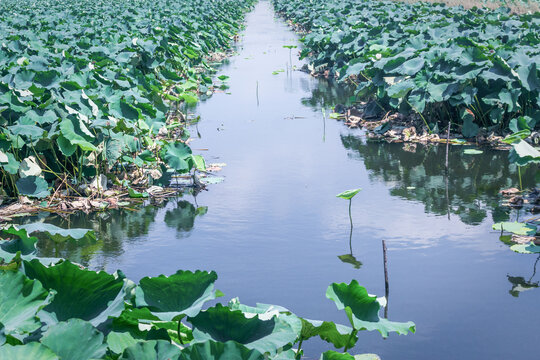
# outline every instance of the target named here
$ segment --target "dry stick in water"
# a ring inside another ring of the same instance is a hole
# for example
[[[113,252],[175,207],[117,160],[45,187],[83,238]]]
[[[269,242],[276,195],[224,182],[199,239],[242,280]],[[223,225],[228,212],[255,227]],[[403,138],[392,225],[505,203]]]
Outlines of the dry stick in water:
[[[257,102],[257,106],[259,106],[259,83],[257,79],[256,84],[256,94]]]
[[[449,221],[450,219],[450,210],[449,197],[448,186],[449,164],[449,139],[450,135],[451,121],[449,121],[447,132],[446,146],[445,163],[445,190],[446,194],[447,210],[447,214]]]
[[[389,282],[388,278],[387,261],[387,249],[386,245],[385,240],[382,240],[383,256],[384,267],[385,287],[385,291],[386,303],[385,307],[384,316],[386,318],[388,318],[388,313],[389,293]]]

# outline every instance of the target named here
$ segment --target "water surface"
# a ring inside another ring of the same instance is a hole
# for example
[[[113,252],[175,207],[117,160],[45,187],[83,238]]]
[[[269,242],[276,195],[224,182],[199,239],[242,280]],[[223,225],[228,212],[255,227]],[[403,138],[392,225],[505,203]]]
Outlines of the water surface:
[[[288,45],[298,44],[297,36],[279,19],[275,19],[269,3],[262,1],[247,18],[247,27],[238,46],[238,52],[219,73],[230,76],[228,93],[217,93],[195,110],[202,118],[192,147],[209,161],[228,164],[220,174],[227,180],[195,196],[187,195],[158,206],[148,206],[137,212],[116,211],[90,215],[81,214],[65,218],[44,215],[44,219],[64,227],[93,227],[100,241],[88,245],[39,243],[41,256],[64,256],[95,269],[122,270],[135,281],[146,275],[172,274],[178,269],[216,270],[219,276],[217,287],[229,298],[237,296],[247,305],[258,302],[279,304],[304,317],[348,323],[346,318],[324,294],[331,282],[349,282],[355,278],[373,294],[384,295],[384,283],[381,239],[387,241],[390,290],[388,315],[391,320],[416,322],[417,334],[406,336],[391,335],[386,341],[377,333],[361,333],[355,352],[375,352],[385,359],[537,359],[540,290],[517,291],[533,274],[536,257],[512,253],[491,229],[492,223],[518,216],[500,205],[499,190],[518,184],[516,170],[508,164],[506,152],[486,151],[481,155],[462,155],[463,147],[451,147],[449,177],[444,178],[444,147],[367,142],[362,130],[351,130],[336,120],[324,119],[322,109],[346,101],[350,94],[340,87],[296,71],[273,72],[290,67]],[[352,202],[354,228],[350,245],[347,202],[334,196],[341,191],[360,186],[363,190]],[[332,345],[312,340],[304,344],[307,357],[316,358]],[[531,172],[525,174],[524,186],[531,186]],[[303,64],[292,56],[296,68]]]

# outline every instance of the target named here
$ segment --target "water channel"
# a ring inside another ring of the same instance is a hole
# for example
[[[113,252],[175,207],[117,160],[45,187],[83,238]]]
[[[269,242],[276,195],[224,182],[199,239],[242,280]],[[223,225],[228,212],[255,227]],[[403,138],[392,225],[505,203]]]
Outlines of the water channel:
[[[536,256],[512,253],[491,228],[493,222],[515,218],[519,215],[500,205],[499,190],[518,185],[516,170],[508,164],[506,151],[486,151],[480,155],[463,155],[463,147],[450,147],[450,175],[444,179],[445,147],[368,142],[363,131],[346,127],[343,123],[323,117],[323,107],[328,115],[331,106],[345,102],[350,94],[339,86],[298,71],[288,71],[290,52],[284,45],[298,45],[298,37],[274,13],[269,2],[262,0],[248,18],[235,55],[219,71],[229,77],[229,91],[215,94],[194,111],[202,117],[190,146],[210,163],[227,163],[219,175],[226,179],[194,197],[190,194],[157,206],[147,206],[136,212],[121,211],[64,218],[42,214],[41,219],[61,226],[95,228],[99,241],[91,244],[39,244],[40,256],[62,256],[96,269],[121,270],[134,281],[148,275],[171,274],[178,269],[216,270],[219,276],[217,287],[225,293],[225,301],[236,296],[245,304],[265,303],[280,304],[302,317],[348,323],[346,318],[324,294],[329,283],[356,280],[373,294],[385,295],[381,239],[388,243],[389,294],[388,318],[394,321],[415,321],[418,333],[406,336],[392,335],[384,341],[378,333],[363,332],[353,353],[373,352],[385,359],[535,359],[537,355],[540,290],[531,285],[540,280],[540,274],[533,277]],[[334,196],[345,189],[362,187],[352,204],[354,227],[349,243],[348,202]],[[316,358],[332,345],[312,339],[304,345],[307,358]],[[533,186],[531,172],[524,173],[524,186]],[[303,63],[295,58],[293,49],[293,64],[299,68]]]

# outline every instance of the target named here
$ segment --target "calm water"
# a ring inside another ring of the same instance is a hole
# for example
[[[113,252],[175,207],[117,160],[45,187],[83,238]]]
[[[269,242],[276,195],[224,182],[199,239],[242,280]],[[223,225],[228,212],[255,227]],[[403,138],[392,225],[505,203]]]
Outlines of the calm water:
[[[406,336],[391,335],[386,341],[377,333],[362,333],[354,352],[376,352],[386,359],[538,359],[540,289],[509,292],[532,276],[537,257],[512,253],[491,229],[492,222],[517,217],[499,204],[498,190],[518,184],[515,169],[509,167],[506,152],[487,151],[480,156],[462,155],[462,147],[451,147],[449,179],[444,178],[444,147],[367,142],[361,130],[350,130],[336,120],[324,120],[321,109],[347,100],[346,90],[296,71],[271,74],[288,66],[290,51],[281,46],[297,44],[297,37],[273,13],[268,2],[261,2],[247,18],[247,27],[237,53],[219,73],[230,76],[230,94],[218,93],[195,110],[203,118],[198,127],[200,135],[191,145],[209,161],[228,164],[220,174],[227,179],[194,197],[187,195],[160,206],[149,206],[139,211],[73,216],[67,220],[52,216],[43,218],[64,227],[93,227],[101,240],[92,244],[40,244],[41,256],[64,256],[96,269],[121,270],[135,281],[146,275],[170,274],[179,269],[215,269],[219,275],[217,287],[226,294],[225,301],[236,296],[249,305],[258,302],[281,304],[303,317],[348,323],[346,318],[324,294],[329,283],[357,280],[373,294],[384,295],[384,283],[381,239],[387,240],[390,289],[388,317],[392,320],[416,322],[417,334]],[[334,195],[355,186],[364,189],[352,202],[354,229],[350,245],[347,202]],[[315,358],[332,345],[312,339],[304,345],[308,357]]]

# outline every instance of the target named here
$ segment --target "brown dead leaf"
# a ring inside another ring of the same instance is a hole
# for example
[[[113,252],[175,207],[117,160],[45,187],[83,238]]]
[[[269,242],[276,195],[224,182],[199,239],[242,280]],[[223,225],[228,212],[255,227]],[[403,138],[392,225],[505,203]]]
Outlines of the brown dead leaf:
[[[501,194],[504,196],[509,196],[520,193],[520,190],[516,188],[507,188],[509,189],[504,189],[499,192]]]

